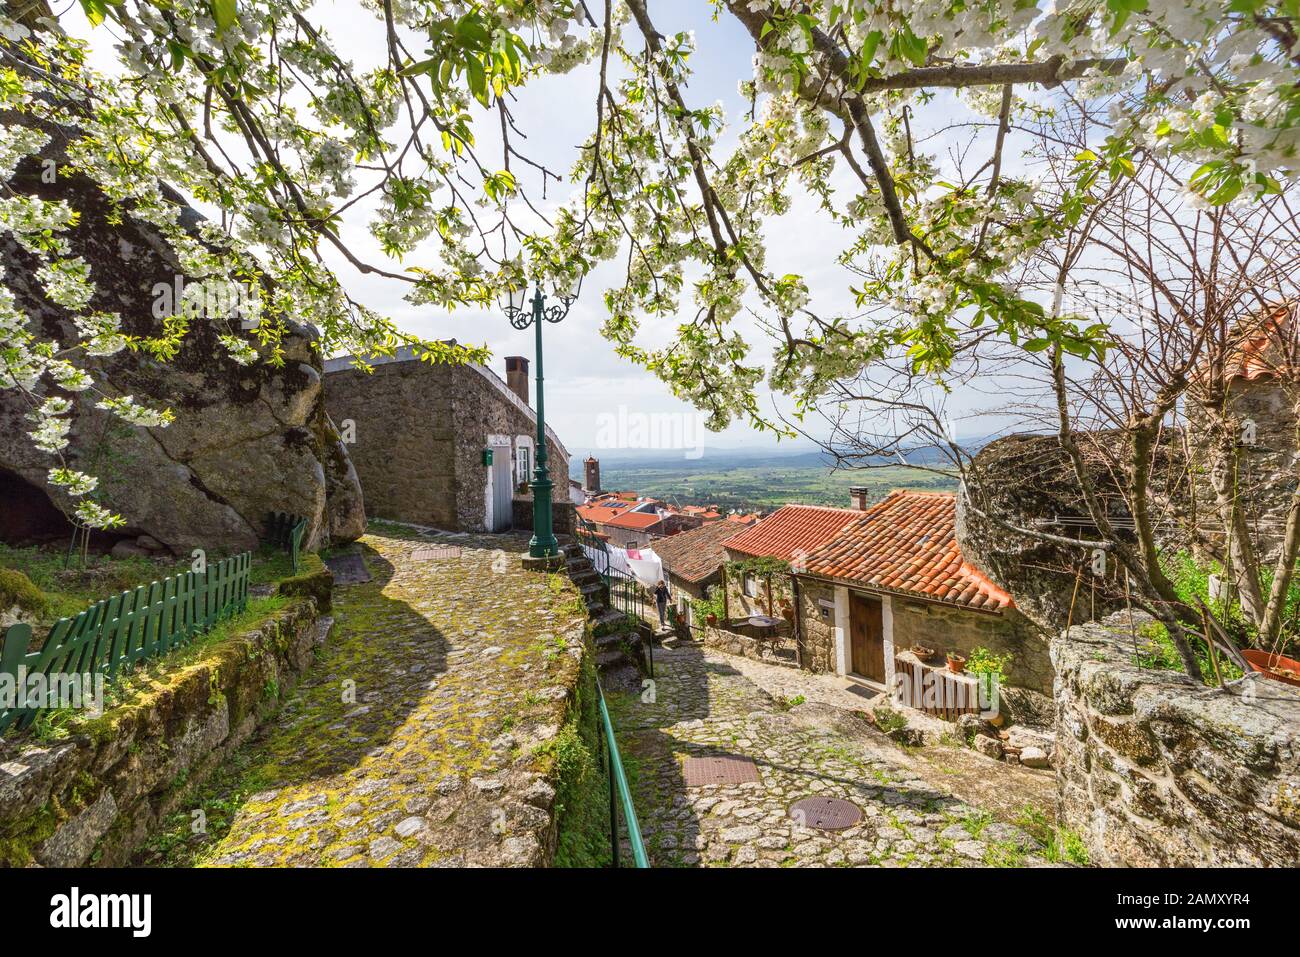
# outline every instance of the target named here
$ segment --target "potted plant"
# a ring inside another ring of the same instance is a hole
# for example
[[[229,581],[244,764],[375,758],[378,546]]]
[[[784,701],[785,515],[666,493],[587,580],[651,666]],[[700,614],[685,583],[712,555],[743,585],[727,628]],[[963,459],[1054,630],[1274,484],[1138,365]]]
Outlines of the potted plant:
[[[946,656],[947,666],[952,673],[961,674],[964,670],[966,662],[966,657],[956,652],[948,652]]]
[[[1241,652],[1253,670],[1265,676],[1295,686],[1300,686],[1300,661],[1279,654],[1253,649],[1246,649]]]

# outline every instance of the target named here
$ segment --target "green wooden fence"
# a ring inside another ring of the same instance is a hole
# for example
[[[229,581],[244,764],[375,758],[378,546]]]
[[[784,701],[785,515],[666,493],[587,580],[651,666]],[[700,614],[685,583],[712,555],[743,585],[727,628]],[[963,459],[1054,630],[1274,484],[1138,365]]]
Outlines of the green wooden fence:
[[[105,675],[109,678],[132,669],[139,662],[159,657],[187,644],[218,621],[243,611],[247,607],[252,556],[248,552],[209,565],[204,573],[190,571],[129,590],[95,604],[73,618],[64,618],[55,623],[38,651],[30,651],[32,628],[23,622],[9,627],[0,644],[0,680],[8,675],[15,686],[21,687],[20,670],[26,675]],[[31,725],[41,708],[0,707],[0,732],[14,724],[20,729]]]
[[[301,546],[308,524],[307,518],[281,512],[269,514],[267,525],[269,538],[275,544],[290,551],[293,570],[295,574],[299,571],[299,559]]]

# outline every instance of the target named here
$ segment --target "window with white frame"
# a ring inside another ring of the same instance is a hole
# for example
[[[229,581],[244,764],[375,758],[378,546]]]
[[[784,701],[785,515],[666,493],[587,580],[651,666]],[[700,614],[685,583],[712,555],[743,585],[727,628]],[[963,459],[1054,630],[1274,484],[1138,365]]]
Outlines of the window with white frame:
[[[526,484],[530,479],[532,464],[532,445],[521,440],[517,443],[516,454],[516,478],[517,484]]]

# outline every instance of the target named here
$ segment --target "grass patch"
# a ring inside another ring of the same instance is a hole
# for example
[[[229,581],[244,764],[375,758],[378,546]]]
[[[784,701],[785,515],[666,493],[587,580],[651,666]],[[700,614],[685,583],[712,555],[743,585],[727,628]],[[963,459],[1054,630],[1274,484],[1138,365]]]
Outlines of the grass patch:
[[[575,701],[569,721],[547,748],[556,760],[556,806],[558,834],[555,865],[559,867],[608,867],[611,861],[608,827],[608,782],[598,759],[601,728],[595,670],[591,655],[584,655]]]
[[[1079,832],[1058,826],[1040,810],[1030,805],[1026,804],[1014,822],[1044,845],[1043,857],[1051,863],[1067,863],[1079,866],[1089,866],[1089,855],[1085,844]]]
[[[34,636],[43,641],[45,632],[59,619],[74,617],[91,605],[125,591],[187,571],[190,566],[188,560],[169,556],[161,558],[132,557],[114,558],[108,555],[89,555],[83,568],[74,560],[73,567],[64,569],[65,549],[53,546],[16,547],[0,544],[0,610],[6,610],[16,604],[39,602],[33,622]],[[265,545],[253,553],[250,581],[253,586],[271,584],[293,575],[291,558],[284,550]],[[218,561],[223,556],[209,555],[208,562]],[[8,601],[11,592],[22,600]]]

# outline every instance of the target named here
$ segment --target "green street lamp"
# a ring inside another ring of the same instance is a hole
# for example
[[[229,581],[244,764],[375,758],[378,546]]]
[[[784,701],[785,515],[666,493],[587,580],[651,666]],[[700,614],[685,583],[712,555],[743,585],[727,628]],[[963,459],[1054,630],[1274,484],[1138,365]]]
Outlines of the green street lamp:
[[[526,281],[519,291],[519,303],[515,303],[513,290],[504,311],[515,329],[523,330],[535,325],[536,403],[537,434],[534,475],[531,485],[533,497],[533,532],[525,565],[532,567],[554,567],[560,560],[559,546],[553,531],[552,498],[553,484],[549,477],[544,405],[542,327],[544,322],[557,323],[565,318],[578,295],[555,295],[560,304],[546,306],[547,299],[538,284],[529,300]]]

